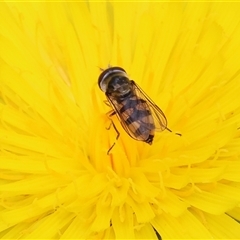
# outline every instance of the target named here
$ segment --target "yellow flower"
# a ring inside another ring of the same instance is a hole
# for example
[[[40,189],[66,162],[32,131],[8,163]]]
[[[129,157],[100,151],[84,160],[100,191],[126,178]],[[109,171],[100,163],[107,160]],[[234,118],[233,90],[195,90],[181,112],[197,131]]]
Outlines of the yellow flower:
[[[221,3],[95,2],[89,1],[74,3],[0,3],[0,147],[0,238],[8,239],[149,239],[212,238],[240,238],[240,140],[240,69],[239,65],[240,47],[240,3]],[[104,104],[105,96],[98,87],[97,80],[101,72],[99,68],[107,68],[109,65],[122,67],[162,109],[168,120],[168,126],[173,132],[164,131],[156,134],[152,145],[131,139],[123,129],[116,116],[111,117],[121,135],[117,142],[114,127],[107,130],[111,122],[106,115],[110,108]],[[116,142],[109,155],[107,151]],[[182,137],[176,136],[176,132],[182,133]]]

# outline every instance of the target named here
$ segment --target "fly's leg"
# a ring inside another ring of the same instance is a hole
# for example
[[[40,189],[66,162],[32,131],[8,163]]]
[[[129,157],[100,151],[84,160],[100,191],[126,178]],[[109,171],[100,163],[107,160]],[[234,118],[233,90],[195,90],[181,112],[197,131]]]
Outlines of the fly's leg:
[[[104,100],[104,103],[109,107],[111,107],[110,103],[106,100]]]
[[[120,134],[112,120],[110,121],[112,121],[108,129],[109,130],[111,126],[111,124],[114,128],[117,134],[116,140],[113,144],[109,149],[107,153],[108,156],[110,152],[113,147],[115,146],[116,142],[118,139],[120,135]]]
[[[166,127],[166,131],[167,130],[170,132],[172,132],[172,130]],[[182,134],[178,133],[174,133],[177,135],[182,136]]]
[[[112,112],[111,110],[108,114],[108,117],[111,117],[116,114],[116,112],[112,110]],[[112,121],[112,120],[111,119],[111,121]]]
[[[172,132],[172,130],[166,127],[166,131],[167,130],[170,132]]]
[[[116,142],[118,139],[120,135],[120,134],[115,125],[113,121],[110,119],[111,120],[111,124],[110,125],[107,129],[108,131],[111,127],[112,125],[115,130],[117,134],[115,142],[113,144],[109,149],[107,153],[108,156],[111,150],[114,146],[116,143]],[[115,113],[116,112],[112,112],[109,116],[110,117],[114,115]]]
[[[179,133],[175,133],[176,135],[181,136],[183,135]]]

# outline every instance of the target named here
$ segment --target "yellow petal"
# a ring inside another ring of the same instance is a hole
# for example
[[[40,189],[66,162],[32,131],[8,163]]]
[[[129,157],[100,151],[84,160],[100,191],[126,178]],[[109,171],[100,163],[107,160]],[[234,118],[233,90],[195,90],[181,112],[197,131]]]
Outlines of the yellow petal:
[[[240,235],[239,228],[239,223],[233,219],[229,216],[225,214],[219,215],[218,216],[214,215],[207,214],[206,217],[207,222],[207,226],[209,230],[212,234],[213,238],[217,238],[234,239],[239,239]]]

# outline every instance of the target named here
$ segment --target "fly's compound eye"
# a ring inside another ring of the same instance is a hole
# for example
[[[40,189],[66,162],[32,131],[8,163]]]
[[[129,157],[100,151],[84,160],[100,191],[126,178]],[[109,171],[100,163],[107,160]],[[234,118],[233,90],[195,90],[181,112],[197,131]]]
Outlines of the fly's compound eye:
[[[108,68],[101,73],[98,79],[98,84],[100,89],[104,92],[108,91],[107,90],[109,81],[111,80],[113,76],[124,76],[126,77],[127,75],[124,69],[123,69],[119,67],[112,67]]]

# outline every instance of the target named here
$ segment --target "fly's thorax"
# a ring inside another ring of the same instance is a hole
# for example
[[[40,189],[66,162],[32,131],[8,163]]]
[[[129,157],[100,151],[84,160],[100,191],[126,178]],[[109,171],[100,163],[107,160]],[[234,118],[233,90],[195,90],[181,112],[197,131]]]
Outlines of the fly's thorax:
[[[127,77],[123,76],[118,76],[118,75],[112,77],[108,84],[106,93],[111,96],[117,99],[117,98],[121,98],[122,99],[130,95],[131,95],[132,91],[132,86],[130,81]]]

